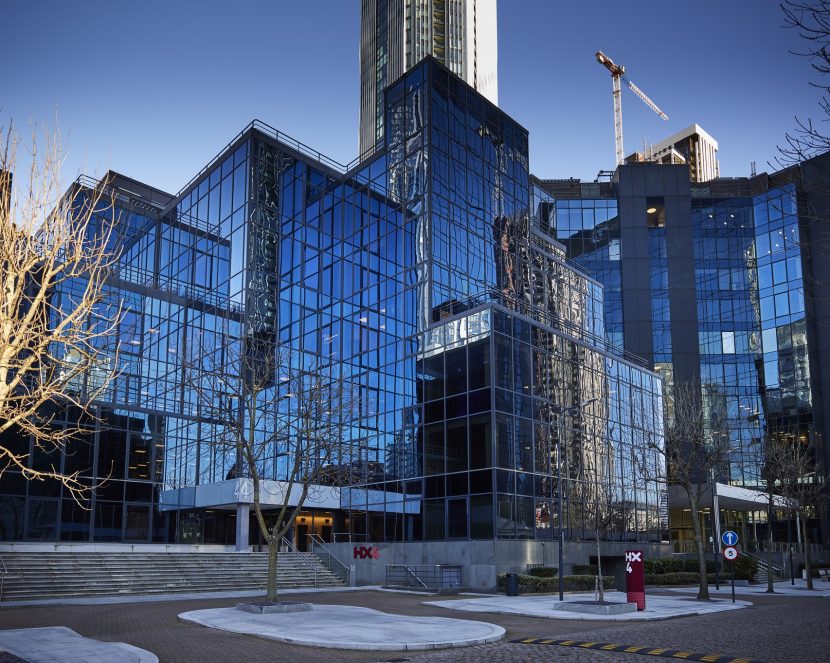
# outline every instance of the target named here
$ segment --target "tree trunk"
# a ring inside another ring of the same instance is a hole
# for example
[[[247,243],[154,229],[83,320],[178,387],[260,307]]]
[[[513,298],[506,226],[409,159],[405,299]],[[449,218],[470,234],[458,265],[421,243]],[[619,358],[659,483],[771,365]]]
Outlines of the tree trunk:
[[[277,576],[278,550],[279,542],[273,534],[268,539],[268,578],[266,598],[266,603],[272,603],[278,601]]]
[[[599,532],[597,530],[596,535],[597,559],[598,596],[600,603],[604,602],[604,589],[601,557]]]
[[[699,591],[697,597],[698,600],[710,600],[709,596],[708,579],[702,531],[700,521],[700,514],[699,503],[697,495],[693,494],[693,490],[689,490],[688,493],[690,500],[691,514],[695,543],[698,556],[699,570]]]
[[[801,517],[802,534],[802,538],[804,546],[804,552],[805,568],[807,588],[809,590],[814,590],[813,582],[811,561],[810,556],[810,546],[808,537],[807,518],[805,513],[805,517]]]
[[[768,486],[768,539],[767,562],[767,573],[768,577],[767,582],[767,593],[774,593],[774,582],[772,564],[773,532],[772,528],[773,508],[773,502],[774,498],[771,486]]]

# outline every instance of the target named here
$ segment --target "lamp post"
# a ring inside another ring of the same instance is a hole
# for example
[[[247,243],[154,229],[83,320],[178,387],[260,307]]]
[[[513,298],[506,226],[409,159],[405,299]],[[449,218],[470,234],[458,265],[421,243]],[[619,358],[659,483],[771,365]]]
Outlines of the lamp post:
[[[564,432],[564,415],[570,413],[577,411],[581,411],[584,407],[600,399],[596,397],[585,401],[576,406],[560,410],[559,425],[559,433],[557,437],[557,484],[559,493],[558,506],[559,541],[558,562],[559,566],[558,570],[559,582],[559,598],[560,602],[564,600],[564,558],[563,554],[564,544],[563,501],[564,494],[562,482],[562,439]]]

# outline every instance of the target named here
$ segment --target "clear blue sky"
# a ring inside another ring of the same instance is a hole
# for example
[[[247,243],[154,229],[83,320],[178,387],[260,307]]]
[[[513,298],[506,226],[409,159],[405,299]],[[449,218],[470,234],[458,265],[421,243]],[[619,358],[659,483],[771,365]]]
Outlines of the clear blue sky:
[[[0,123],[14,122],[26,134],[32,121],[53,123],[57,113],[69,149],[63,178],[70,180],[80,171],[99,176],[110,168],[175,193],[248,122],[256,117],[344,163],[357,154],[359,0],[188,2],[145,0],[134,2],[6,0],[0,25],[4,56],[0,61]],[[499,90],[501,107],[530,130],[531,170],[539,176],[593,179],[599,169],[614,168],[611,76],[593,58],[598,48],[626,67],[629,75],[672,119],[661,120],[624,88],[623,113],[627,154],[647,141],[656,142],[696,121],[719,141],[722,175],[747,176],[752,160],[764,171],[797,115],[817,117],[819,93],[808,83],[815,79],[807,61],[788,53],[801,45],[796,33],[782,29],[783,19],[776,0],[594,0],[585,3],[544,0],[499,0]]]

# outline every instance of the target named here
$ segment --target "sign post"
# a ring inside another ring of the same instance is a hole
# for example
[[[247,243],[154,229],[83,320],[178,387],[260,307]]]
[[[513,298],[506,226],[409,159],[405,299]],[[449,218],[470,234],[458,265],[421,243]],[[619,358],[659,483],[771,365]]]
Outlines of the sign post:
[[[723,558],[731,563],[731,582],[732,602],[735,603],[735,561],[739,555],[737,548],[731,545],[727,545],[722,552]],[[725,533],[723,538],[725,538],[727,533]]]
[[[644,568],[643,561],[643,551],[625,551],[626,573],[626,581],[627,603],[636,603],[638,611],[645,610]]]

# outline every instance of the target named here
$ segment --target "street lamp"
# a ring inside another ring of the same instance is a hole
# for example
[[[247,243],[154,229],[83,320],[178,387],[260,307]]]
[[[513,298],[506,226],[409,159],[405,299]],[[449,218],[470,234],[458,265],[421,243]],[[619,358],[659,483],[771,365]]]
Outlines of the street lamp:
[[[559,580],[559,598],[560,602],[564,601],[564,580],[563,555],[564,543],[563,504],[562,465],[562,439],[564,431],[564,422],[563,418],[565,414],[580,411],[586,406],[600,399],[596,397],[585,401],[576,406],[566,408],[561,410],[558,424],[559,432],[557,439],[557,482],[559,494],[558,504],[559,538],[559,552],[558,550],[559,564],[558,572]]]

